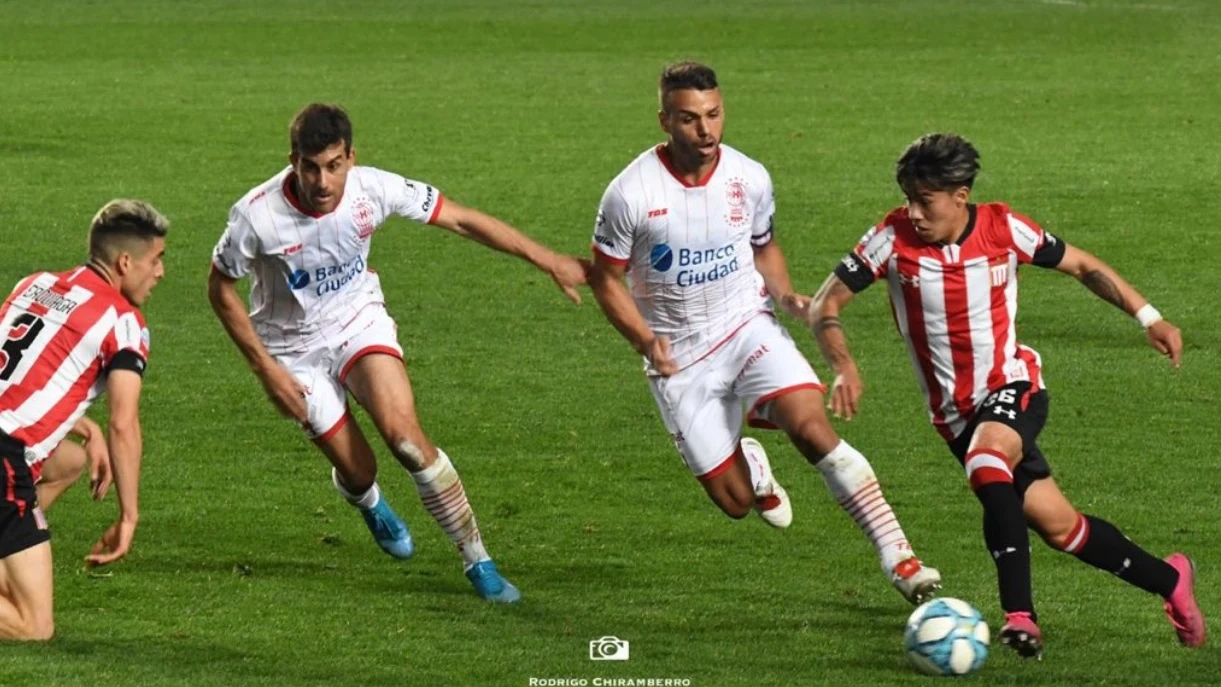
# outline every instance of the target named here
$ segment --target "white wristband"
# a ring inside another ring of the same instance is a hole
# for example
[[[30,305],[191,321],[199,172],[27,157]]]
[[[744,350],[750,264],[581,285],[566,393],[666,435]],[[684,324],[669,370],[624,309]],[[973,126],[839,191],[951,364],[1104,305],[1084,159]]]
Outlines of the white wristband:
[[[1135,317],[1143,328],[1147,329],[1155,323],[1163,319],[1161,313],[1151,304],[1148,303],[1143,306],[1135,313]]]

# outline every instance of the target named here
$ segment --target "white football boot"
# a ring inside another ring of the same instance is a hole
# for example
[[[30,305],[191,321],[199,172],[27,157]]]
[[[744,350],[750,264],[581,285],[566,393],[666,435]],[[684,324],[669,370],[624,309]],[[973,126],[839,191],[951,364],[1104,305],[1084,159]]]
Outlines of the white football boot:
[[[764,484],[756,489],[755,509],[766,523],[775,528],[788,528],[792,521],[792,507],[787,493],[775,480],[765,451],[760,443],[753,438],[743,437],[740,442],[742,450],[747,460],[760,466]]]
[[[925,565],[913,554],[898,563],[890,573],[890,577],[893,585],[912,605],[919,605],[931,599],[941,587],[941,576],[938,570]]]

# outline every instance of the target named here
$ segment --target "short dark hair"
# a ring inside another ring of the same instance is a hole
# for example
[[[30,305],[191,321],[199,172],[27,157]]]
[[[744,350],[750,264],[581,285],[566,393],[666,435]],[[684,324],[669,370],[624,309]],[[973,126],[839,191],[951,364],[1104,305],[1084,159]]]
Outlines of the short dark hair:
[[[310,103],[295,115],[290,127],[291,153],[298,155],[315,155],[342,141],[346,153],[350,151],[352,146],[352,125],[347,113],[339,105],[320,103]]]
[[[979,154],[975,147],[963,137],[952,133],[931,133],[920,137],[908,146],[896,164],[896,180],[905,193],[912,197],[919,189],[937,191],[951,191],[963,186],[971,188],[980,169]]]
[[[659,82],[659,100],[664,108],[666,95],[673,91],[689,89],[704,91],[718,88],[716,73],[713,69],[703,64],[691,61],[684,61],[667,65],[662,71]]]
[[[120,252],[131,249],[134,242],[150,242],[156,237],[164,237],[168,233],[169,221],[149,203],[137,200],[117,199],[106,203],[97,213],[91,223],[89,235],[89,253],[91,258],[96,258],[108,263],[113,261]]]

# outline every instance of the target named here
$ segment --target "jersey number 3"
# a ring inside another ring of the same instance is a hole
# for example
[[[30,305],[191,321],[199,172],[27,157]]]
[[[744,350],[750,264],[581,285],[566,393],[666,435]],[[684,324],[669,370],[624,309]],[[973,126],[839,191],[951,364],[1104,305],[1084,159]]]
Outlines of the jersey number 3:
[[[15,372],[21,361],[25,351],[32,345],[46,324],[41,318],[29,313],[23,313],[14,320],[13,325],[0,348],[0,381],[8,381]]]

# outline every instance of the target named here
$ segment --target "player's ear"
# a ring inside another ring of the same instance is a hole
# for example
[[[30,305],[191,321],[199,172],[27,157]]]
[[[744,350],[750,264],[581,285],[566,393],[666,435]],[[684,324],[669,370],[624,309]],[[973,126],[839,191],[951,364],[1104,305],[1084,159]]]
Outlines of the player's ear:
[[[356,153],[356,149],[352,146],[349,150],[349,162],[353,165],[355,165],[357,161]]]
[[[969,202],[971,189],[967,186],[960,186],[954,191],[953,196],[955,203],[958,207],[963,207]]]
[[[670,133],[669,125],[666,112],[664,107],[658,110],[658,119],[660,127],[668,136]]]
[[[299,159],[298,153],[294,152],[290,152],[288,158],[291,166],[295,169]]]
[[[116,257],[115,262],[115,270],[119,276],[124,276],[131,270],[133,259],[131,253],[124,251],[120,251]]]

